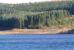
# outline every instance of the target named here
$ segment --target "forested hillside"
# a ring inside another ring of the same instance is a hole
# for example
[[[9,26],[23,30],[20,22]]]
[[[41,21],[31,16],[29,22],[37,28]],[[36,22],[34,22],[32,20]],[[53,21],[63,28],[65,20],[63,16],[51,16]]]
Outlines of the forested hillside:
[[[74,16],[73,18],[74,12],[74,1],[62,1],[60,2],[46,2],[32,3],[28,3],[14,4],[10,4],[0,3],[0,28],[22,28],[20,29],[25,28],[38,28],[51,27],[56,26],[54,27],[67,26],[69,25],[74,26]]]

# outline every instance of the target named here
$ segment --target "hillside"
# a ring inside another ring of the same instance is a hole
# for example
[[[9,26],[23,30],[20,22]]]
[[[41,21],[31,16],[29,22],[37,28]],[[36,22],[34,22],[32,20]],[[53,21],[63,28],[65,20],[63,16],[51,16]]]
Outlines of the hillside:
[[[19,29],[47,29],[52,27],[53,29],[56,28],[60,28],[58,29],[62,28],[73,27],[74,29],[74,16],[73,18],[74,12],[74,1],[60,1],[58,2],[46,2],[32,3],[28,3],[14,4],[8,4],[0,3],[0,30],[5,30],[16,29],[14,28]]]

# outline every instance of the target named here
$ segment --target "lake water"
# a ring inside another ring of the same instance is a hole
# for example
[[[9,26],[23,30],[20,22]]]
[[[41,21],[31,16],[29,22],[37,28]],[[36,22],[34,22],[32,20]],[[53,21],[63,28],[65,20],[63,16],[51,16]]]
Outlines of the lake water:
[[[0,35],[0,50],[74,50],[74,34],[57,34],[55,35]]]

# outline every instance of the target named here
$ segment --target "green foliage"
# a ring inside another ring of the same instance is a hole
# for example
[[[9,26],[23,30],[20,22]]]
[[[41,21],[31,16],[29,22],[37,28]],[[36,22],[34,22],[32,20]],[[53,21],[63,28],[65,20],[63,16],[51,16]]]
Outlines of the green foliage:
[[[70,25],[68,24],[73,25],[74,25],[74,19],[69,19],[67,20],[64,18],[68,17],[66,18],[70,17],[69,18],[74,14],[73,10],[74,6],[73,8],[74,4],[74,1],[63,1],[61,2],[47,2],[37,3],[33,3],[23,4],[25,3],[19,4],[4,4],[0,3],[0,27],[5,27],[20,28],[20,29],[27,28],[41,28],[45,27],[58,26],[59,27],[61,25],[66,25],[64,24]]]

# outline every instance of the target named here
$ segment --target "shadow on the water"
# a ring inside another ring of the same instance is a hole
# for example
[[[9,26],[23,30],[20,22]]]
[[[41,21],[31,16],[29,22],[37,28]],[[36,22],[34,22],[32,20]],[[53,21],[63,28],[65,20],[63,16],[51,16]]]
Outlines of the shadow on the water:
[[[58,34],[74,34],[74,29],[70,30],[66,32],[62,32]]]

